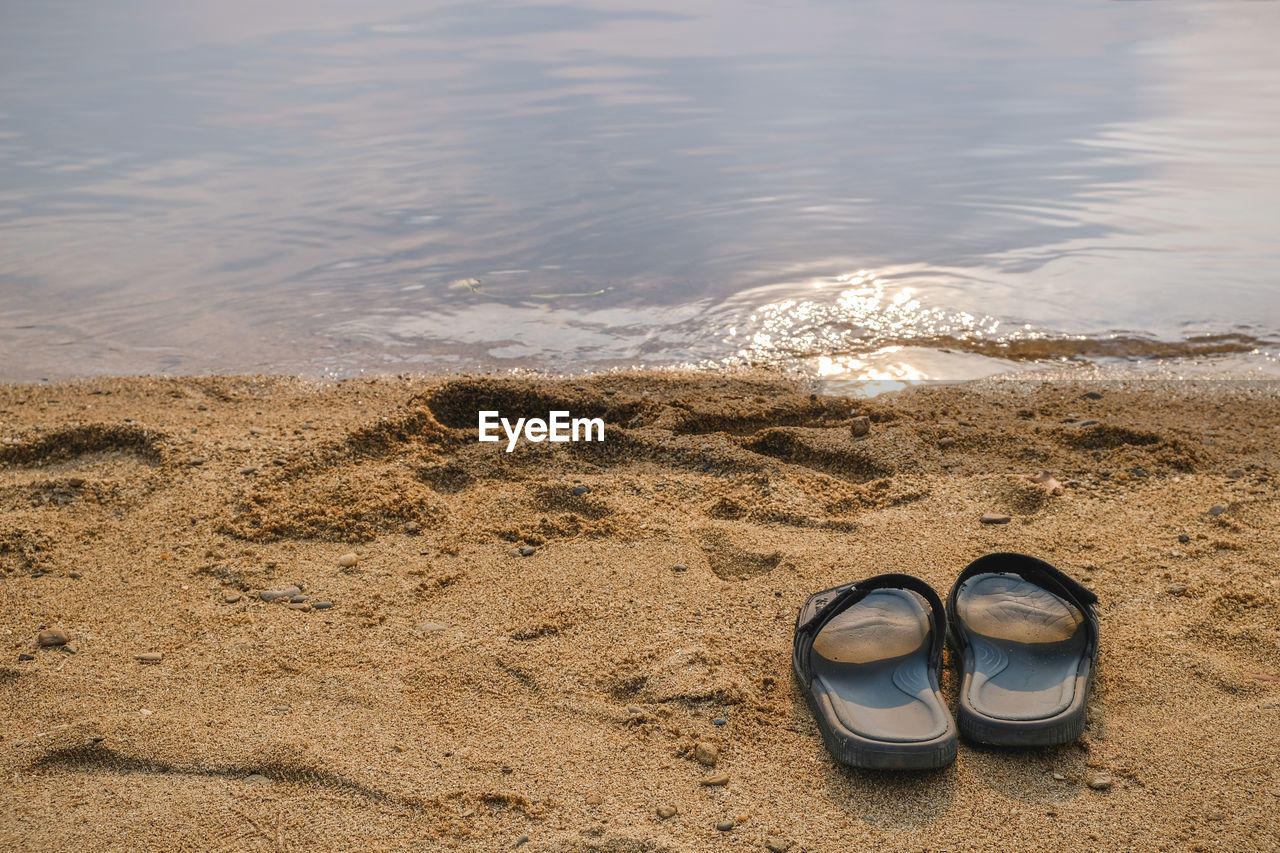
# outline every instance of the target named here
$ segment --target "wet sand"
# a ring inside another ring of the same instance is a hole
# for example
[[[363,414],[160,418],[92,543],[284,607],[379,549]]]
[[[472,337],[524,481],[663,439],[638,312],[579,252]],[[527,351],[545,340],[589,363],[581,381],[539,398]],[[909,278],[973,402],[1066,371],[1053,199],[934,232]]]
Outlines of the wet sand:
[[[0,848],[16,850],[500,850],[549,851],[847,850],[1267,849],[1280,834],[1280,503],[1280,384],[990,382],[916,389],[860,402],[829,397],[769,375],[630,373],[569,380],[399,377],[321,384],[286,378],[109,379],[0,389]],[[953,768],[915,775],[844,770],[829,759],[789,669],[794,614],[809,592],[880,571],[916,573],[944,593],[965,563],[996,549],[1044,557],[1099,593],[1103,649],[1087,735],[1075,745],[1017,753],[963,745]],[[474,439],[477,409],[544,418],[550,408],[607,420],[605,443],[483,445]],[[261,592],[297,586],[306,601],[263,601]],[[872,421],[868,436],[850,437],[852,407]],[[39,648],[38,633],[63,630],[67,645]],[[1044,469],[1065,486],[1061,495],[1030,479]],[[1010,516],[1008,524],[981,524],[984,512]]]

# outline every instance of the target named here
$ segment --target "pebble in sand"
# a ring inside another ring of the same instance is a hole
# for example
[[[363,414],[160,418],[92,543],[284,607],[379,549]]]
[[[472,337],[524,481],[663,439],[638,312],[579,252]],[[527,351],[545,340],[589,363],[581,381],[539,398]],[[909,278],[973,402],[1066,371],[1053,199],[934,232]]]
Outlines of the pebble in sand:
[[[37,643],[42,647],[52,647],[64,645],[69,641],[69,637],[66,632],[56,628],[41,630],[37,636]]]

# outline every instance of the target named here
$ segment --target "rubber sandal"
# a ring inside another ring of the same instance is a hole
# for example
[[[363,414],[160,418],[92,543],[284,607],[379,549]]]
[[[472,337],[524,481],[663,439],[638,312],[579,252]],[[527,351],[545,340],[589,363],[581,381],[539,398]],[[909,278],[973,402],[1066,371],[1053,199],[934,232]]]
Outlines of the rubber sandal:
[[[954,761],[957,750],[957,728],[939,690],[938,673],[945,632],[946,614],[938,594],[921,580],[907,575],[886,574],[820,592],[807,599],[797,618],[793,655],[793,667],[831,756],[845,764],[864,769],[929,769],[942,767]]]
[[[949,637],[959,658],[961,677],[958,712],[960,731],[966,738],[984,744],[1004,746],[1044,746],[1070,742],[1082,735],[1098,649],[1098,623],[1094,606],[1097,599],[1091,591],[1046,562],[1021,554],[995,553],[977,559],[961,572],[947,599]]]

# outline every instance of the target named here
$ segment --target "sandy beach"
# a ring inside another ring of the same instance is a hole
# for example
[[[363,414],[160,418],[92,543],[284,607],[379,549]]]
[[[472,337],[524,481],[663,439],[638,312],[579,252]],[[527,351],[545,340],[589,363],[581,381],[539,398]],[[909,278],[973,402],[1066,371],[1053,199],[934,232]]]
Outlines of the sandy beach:
[[[718,850],[1265,850],[1280,837],[1280,384],[998,381],[911,389],[863,401],[832,397],[769,374],[631,373],[567,379],[397,376],[326,383],[263,377],[128,378],[0,387],[0,849],[13,850],[500,850],[633,853]],[[969,560],[1002,549],[1041,556],[1098,593],[1103,651],[1086,736],[1062,748],[1006,752],[962,744],[954,766],[932,773],[865,773],[834,765],[790,673],[795,611],[812,591],[884,571],[914,573],[943,593]],[[476,441],[477,410],[543,417],[554,408],[606,421],[604,443],[503,445]],[[871,420],[867,436],[851,436],[851,409]],[[1062,488],[1031,480],[1047,469]]]

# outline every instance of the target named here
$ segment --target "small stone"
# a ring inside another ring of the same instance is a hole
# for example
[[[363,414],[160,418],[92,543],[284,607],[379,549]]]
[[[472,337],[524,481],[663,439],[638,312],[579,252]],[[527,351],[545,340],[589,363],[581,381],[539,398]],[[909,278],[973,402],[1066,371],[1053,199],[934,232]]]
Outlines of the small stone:
[[[941,449],[946,449],[955,445],[956,441],[954,437],[947,436],[939,439],[937,446]]]
[[[661,820],[666,820],[676,815],[678,811],[676,807],[671,805],[659,805],[656,810],[657,815]]]
[[[571,492],[573,496],[582,496],[591,493],[591,487],[584,485],[577,485],[572,488]]]
[[[1226,476],[1230,479],[1238,479],[1243,478],[1244,474],[1242,470],[1233,468],[1226,472]]]
[[[515,845],[517,847],[521,847],[529,841],[529,837],[526,835],[522,835],[516,840]]]
[[[266,784],[270,782],[269,778],[260,774],[254,773],[245,777],[243,781],[247,784],[255,785]]]
[[[786,853],[792,846],[791,842],[776,836],[770,836],[765,839],[764,848],[772,853]]]
[[[187,465],[191,467],[198,467],[204,465],[206,460],[203,458],[195,458],[188,460]]]
[[[672,567],[672,571],[679,573],[687,571],[687,566],[681,564],[677,564]]]
[[[294,604],[302,603],[307,601],[307,596],[302,594],[298,594],[291,597],[290,602]]]
[[[1056,771],[1052,773],[1052,778],[1057,781],[1065,781],[1067,777],[1063,774]]]
[[[697,745],[693,748],[693,759],[705,767],[716,767],[716,762],[720,760],[720,750],[716,748],[715,744],[704,741],[699,741]]]
[[[73,571],[68,574],[69,579],[77,580],[82,578],[82,573],[75,571]]]
[[[30,661],[35,659],[35,656],[27,653],[21,653],[18,657],[18,661]]]
[[[700,780],[699,784],[703,786],[712,787],[721,787],[726,786],[730,780],[729,774],[722,773],[706,777]]]
[[[1082,395],[1081,399],[1097,400],[1103,397],[1102,393],[1094,391],[1090,391]]]
[[[249,475],[253,474],[257,472],[258,468],[255,466],[250,465],[239,469],[239,473],[243,475]]]
[[[313,610],[325,610],[329,609],[333,606],[332,601],[323,601],[315,602],[311,605]]]
[[[1141,478],[1149,478],[1150,474],[1143,468],[1139,466],[1135,466],[1130,472],[1135,476]]]
[[[1097,773],[1089,776],[1086,783],[1089,788],[1099,791],[1108,791],[1112,786],[1112,779],[1107,773]]]
[[[418,625],[418,630],[423,633],[434,633],[447,630],[448,626],[446,623],[435,621],[426,621]]]
[[[1209,509],[1208,514],[1211,516],[1216,517],[1221,515],[1226,511],[1226,507],[1222,505],[1215,505]]]
[[[242,595],[239,593],[229,592],[223,595],[224,602],[228,604],[233,604],[238,602],[242,599]]]
[[[141,708],[139,713],[143,716],[148,717],[155,713],[151,710],[146,708]]]
[[[715,828],[719,831],[724,832],[730,832],[734,827],[736,823],[732,820],[721,820],[715,824]]]
[[[1188,587],[1184,584],[1176,583],[1168,586],[1166,591],[1169,595],[1178,596],[1184,596],[1187,592]]]
[[[287,606],[291,609],[302,611],[309,611],[312,606],[304,602],[300,602],[298,603],[289,603]]]
[[[507,552],[507,556],[517,558],[521,556],[519,548],[512,548]]]
[[[269,603],[281,599],[290,598],[301,593],[301,590],[296,586],[291,586],[282,590],[263,590],[259,592],[259,598],[263,601]]]
[[[871,422],[868,416],[859,416],[853,418],[850,422],[850,432],[852,437],[863,437],[870,433],[871,426]]]
[[[338,560],[339,567],[350,568],[356,566],[359,562],[359,556],[353,552],[349,552],[340,556]]]
[[[134,656],[136,661],[145,664],[159,664],[163,659],[163,654],[159,652],[146,652]]]
[[[275,712],[282,713],[288,713],[291,709],[291,705],[286,703],[287,704],[280,704],[273,706],[271,710]]]
[[[1051,494],[1058,495],[1064,494],[1065,490],[1062,484],[1048,471],[1041,471],[1031,477],[1032,481],[1045,487]]]
[[[409,521],[404,526],[404,532],[409,535],[415,535],[419,533],[421,529],[421,527],[419,523],[415,521]]]
[[[597,806],[603,804],[603,798],[599,795],[594,793],[586,796],[585,801],[588,805]]]
[[[980,518],[981,523],[993,525],[1010,523],[1011,516],[994,513],[984,513]]]
[[[1086,427],[1096,425],[1100,422],[1096,420],[1085,420],[1079,422],[1076,426],[1082,427]]]
[[[717,717],[712,720],[713,726],[722,727],[726,725],[728,721],[726,717]]]
[[[84,486],[86,481],[82,478],[77,477],[69,478],[68,483],[72,488],[80,488]]]
[[[1190,542],[1190,536],[1186,533],[1178,535],[1178,542],[1182,544],[1186,544]]]
[[[528,557],[533,556],[536,552],[536,548],[529,545],[522,545],[518,550],[521,557]]]
[[[37,642],[40,647],[52,647],[64,645],[69,641],[69,637],[67,633],[60,629],[53,628],[40,631],[37,637]]]

